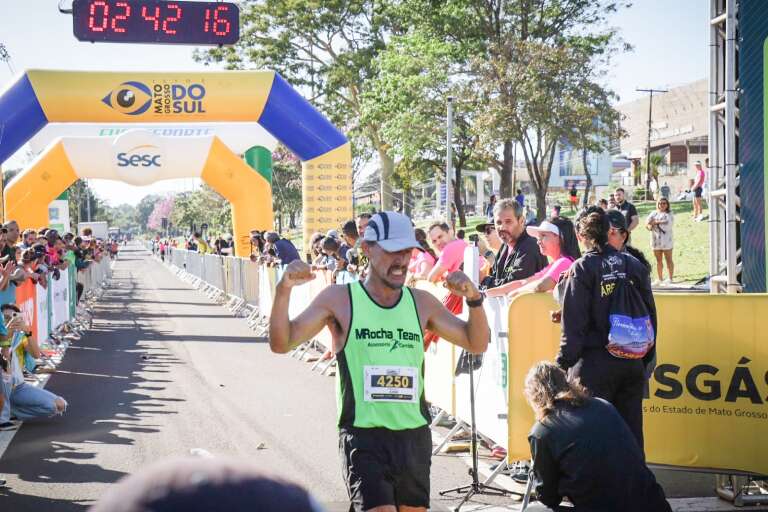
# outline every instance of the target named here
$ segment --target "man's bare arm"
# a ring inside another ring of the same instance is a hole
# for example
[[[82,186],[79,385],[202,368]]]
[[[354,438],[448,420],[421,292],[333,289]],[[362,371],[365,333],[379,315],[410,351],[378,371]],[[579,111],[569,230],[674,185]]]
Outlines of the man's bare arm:
[[[442,277],[445,272],[445,269],[439,261],[432,267],[432,268],[429,272],[426,278],[429,281],[435,283],[440,281]]]
[[[332,315],[332,311],[326,307],[331,303],[328,296],[330,288],[324,289],[310,304],[305,310],[291,321],[288,317],[290,289],[283,288],[278,285],[274,299],[270,318],[269,335],[269,341],[271,350],[276,353],[286,353],[302,343],[311,339],[322,330]]]
[[[285,353],[316,335],[326,324],[332,313],[326,306],[332,303],[329,299],[329,294],[333,293],[331,288],[324,289],[301,314],[292,320],[289,319],[289,306],[291,289],[312,280],[314,276],[309,265],[299,260],[295,260],[288,265],[279,283],[277,284],[270,317],[269,340],[271,350],[276,353]]]

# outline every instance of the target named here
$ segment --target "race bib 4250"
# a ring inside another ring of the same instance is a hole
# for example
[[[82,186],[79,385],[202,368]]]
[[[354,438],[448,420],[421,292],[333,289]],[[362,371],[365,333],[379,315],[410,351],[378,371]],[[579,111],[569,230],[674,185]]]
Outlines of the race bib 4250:
[[[418,402],[418,373],[416,367],[388,366],[364,366],[364,399],[368,402]]]

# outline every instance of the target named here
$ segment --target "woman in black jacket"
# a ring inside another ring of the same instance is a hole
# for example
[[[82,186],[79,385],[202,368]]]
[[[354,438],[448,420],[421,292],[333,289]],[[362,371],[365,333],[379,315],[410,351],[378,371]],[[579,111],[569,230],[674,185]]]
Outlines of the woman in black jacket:
[[[651,350],[643,359],[625,359],[612,356],[607,349],[609,329],[609,318],[612,296],[619,280],[627,280],[636,288],[649,313],[654,333],[656,332],[656,310],[651,288],[649,271],[640,261],[625,252],[618,251],[608,243],[608,233],[610,226],[606,213],[600,208],[593,208],[579,219],[577,229],[578,238],[587,247],[587,252],[573,264],[562,299],[562,333],[557,363],[562,369],[570,371],[592,395],[611,402],[627,424],[637,440],[639,447],[643,451],[642,412],[642,403],[645,380],[645,363],[653,359],[655,351]]]
[[[547,508],[537,505],[529,507],[529,511],[588,512],[667,512],[671,510],[663,491],[644,462],[642,453],[625,423],[612,405],[599,398],[590,398],[584,388],[551,362],[541,362],[530,369],[525,381],[525,395],[533,410],[537,420],[530,433],[529,438],[539,502]],[[574,504],[574,508],[559,506],[565,496]]]

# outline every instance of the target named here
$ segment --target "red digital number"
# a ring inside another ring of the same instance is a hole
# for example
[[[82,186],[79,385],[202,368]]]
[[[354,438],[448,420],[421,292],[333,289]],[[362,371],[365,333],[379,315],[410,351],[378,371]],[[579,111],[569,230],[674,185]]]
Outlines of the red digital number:
[[[228,12],[230,6],[217,6],[214,10],[212,15],[211,9],[206,9],[205,13],[204,32],[212,32],[218,36],[226,36],[231,30],[231,22],[224,17],[222,14]]]
[[[174,35],[177,33],[176,29],[170,28],[168,23],[176,22],[180,20],[182,16],[182,9],[176,3],[170,3],[166,5],[168,8],[176,11],[176,15],[167,17],[162,24],[162,30],[167,34]]]
[[[143,5],[142,10],[142,17],[147,21],[153,22],[154,26],[154,31],[158,31],[160,24],[160,9],[158,5],[154,9],[154,15],[148,15],[148,7]]]
[[[109,6],[105,0],[95,0],[90,5],[89,12],[88,27],[91,32],[104,32],[109,26]],[[96,11],[97,7],[102,7],[101,21],[98,26],[95,21],[96,17]]]
[[[131,12],[131,8],[128,2],[122,1],[116,3],[115,8],[124,8],[123,14],[119,14],[115,15],[111,22],[111,27],[114,32],[119,33],[126,33],[126,28],[118,26],[118,22],[126,20],[130,17]]]

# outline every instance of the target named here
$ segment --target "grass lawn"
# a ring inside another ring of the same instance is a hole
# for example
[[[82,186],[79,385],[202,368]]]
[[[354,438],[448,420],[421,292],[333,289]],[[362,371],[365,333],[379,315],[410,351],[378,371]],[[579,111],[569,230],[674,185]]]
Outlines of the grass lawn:
[[[709,265],[709,224],[706,220],[702,222],[694,222],[692,218],[692,202],[673,202],[671,206],[674,216],[674,239],[673,260],[675,264],[675,282],[695,282],[708,275]],[[632,244],[644,252],[653,265],[652,279],[656,279],[656,261],[650,246],[650,233],[645,227],[645,219],[649,213],[655,209],[655,203],[635,203],[640,217],[640,224],[632,233]],[[705,209],[703,214],[708,215],[709,210]]]

